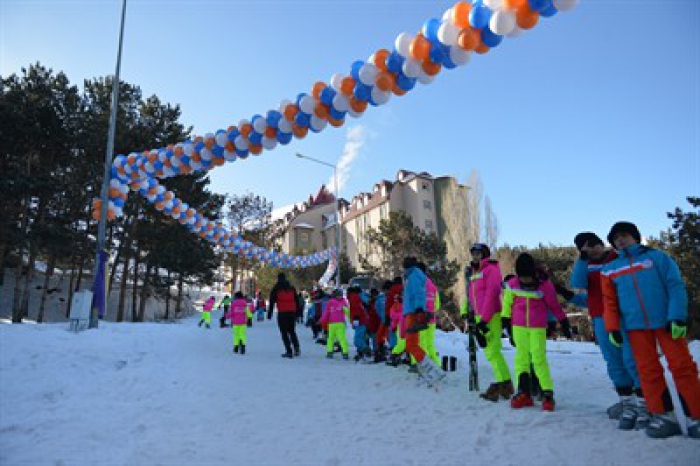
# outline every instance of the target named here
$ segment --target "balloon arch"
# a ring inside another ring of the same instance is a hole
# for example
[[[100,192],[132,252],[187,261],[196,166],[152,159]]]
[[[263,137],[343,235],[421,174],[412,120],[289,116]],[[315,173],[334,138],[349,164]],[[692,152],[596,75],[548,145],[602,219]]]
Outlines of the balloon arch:
[[[330,260],[329,269],[324,276],[330,276],[337,261],[337,252],[334,248],[304,256],[295,256],[268,250],[244,240],[239,232],[229,231],[221,221],[206,218],[159,183],[160,179],[212,169],[219,166],[289,144],[293,138],[302,139],[310,132],[319,133],[328,126],[341,127],[348,116],[359,118],[369,106],[385,105],[393,95],[402,96],[413,89],[417,83],[430,84],[443,68],[449,70],[467,64],[473,53],[483,54],[500,45],[504,36],[513,37],[535,26],[539,20],[573,8],[578,0],[475,0],[471,2],[459,2],[445,12],[441,19],[428,19],[417,34],[401,33],[396,39],[392,50],[379,49],[365,61],[354,61],[348,74],[334,74],[328,83],[319,81],[314,84],[310,94],[300,93],[294,101],[283,100],[278,107],[227,128],[166,147],[115,157],[111,169],[108,211],[108,220],[123,216],[123,209],[129,190],[137,191],[159,210],[178,221],[189,230],[227,251],[280,268],[313,266]],[[93,218],[99,218],[101,203],[97,198],[93,203]]]

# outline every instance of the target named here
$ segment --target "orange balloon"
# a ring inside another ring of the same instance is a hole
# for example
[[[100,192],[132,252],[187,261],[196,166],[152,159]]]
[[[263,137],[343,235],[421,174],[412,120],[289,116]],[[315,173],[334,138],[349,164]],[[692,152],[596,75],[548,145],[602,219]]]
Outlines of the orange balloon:
[[[184,156],[184,150],[179,146],[178,146],[174,148],[174,155],[177,157],[181,157],[183,154]]]
[[[431,46],[430,42],[421,34],[418,34],[413,40],[410,46],[409,52],[412,57],[417,60],[421,62],[425,60],[429,57]]]
[[[262,145],[258,144],[251,144],[249,148],[250,153],[254,155],[258,155],[261,153],[263,148]]]
[[[315,108],[314,112],[317,117],[322,119],[326,119],[328,117],[329,113],[329,109],[327,105],[322,103],[318,103]]]
[[[292,131],[294,135],[297,139],[301,139],[305,137],[307,135],[308,131],[308,127],[302,126],[300,126],[295,123],[293,123],[292,127]]]
[[[93,209],[98,210],[102,209],[101,208],[102,203],[101,199],[96,199],[93,199],[92,204]]]
[[[107,215],[107,219],[110,221],[112,221],[116,219],[116,215],[113,209],[108,209]]]
[[[227,140],[224,147],[228,151],[234,151],[235,149],[235,145],[229,140]],[[186,165],[182,164],[184,165],[181,165],[181,168]]]
[[[201,160],[201,156],[195,152],[193,152],[191,156],[191,160],[195,162],[200,162]]]
[[[215,142],[214,138],[207,138],[209,139],[205,140],[204,144],[207,149],[211,150],[215,144]]]
[[[458,44],[462,49],[472,51],[470,50],[475,50],[481,41],[480,35],[479,31],[470,27],[467,27],[461,31],[458,37]]]
[[[110,187],[109,192],[109,197],[115,198],[118,197],[121,192],[119,189],[112,187]]]
[[[442,65],[438,63],[433,62],[429,60],[425,60],[427,61],[423,62],[422,67],[424,71],[427,75],[432,76],[436,75],[440,72]]]
[[[386,60],[390,53],[387,49],[381,49],[375,52],[374,59],[374,63],[380,70],[385,71],[387,70],[386,64]]]
[[[523,7],[524,6],[528,5],[528,1],[526,0],[504,0],[503,5],[504,3],[504,8],[511,10],[517,10]]]
[[[454,13],[453,21],[455,25],[461,28],[466,28],[470,26],[469,20],[469,16],[471,11],[471,4],[466,2],[459,2],[454,5],[453,13]]]
[[[393,76],[390,72],[385,72],[379,73],[376,79],[376,85],[380,90],[385,91],[392,89],[394,81]]]
[[[358,100],[353,97],[352,96],[349,100],[351,108],[356,112],[359,113],[363,113],[366,109],[368,105],[368,102]]]
[[[392,92],[397,96],[402,96],[406,94],[406,91],[402,90],[395,82],[392,87]]]
[[[483,54],[487,53],[490,49],[489,47],[482,42],[476,47],[475,52],[479,54]]]
[[[153,164],[157,159],[157,154],[155,153],[147,153],[147,155],[146,155],[149,162]]]
[[[212,159],[214,167],[215,166],[223,166],[225,162],[225,158],[223,157],[216,157]]]
[[[518,26],[522,29],[530,29],[534,27],[537,23],[539,19],[539,13],[532,10],[527,4],[517,9],[516,14],[516,22]]]
[[[343,78],[343,79],[341,83],[341,92],[345,95],[352,95],[354,88],[356,84],[355,80],[351,77],[350,76]]]
[[[180,173],[184,175],[190,174],[193,170],[191,166],[187,165],[181,165],[180,168]]]
[[[252,132],[253,128],[251,124],[243,124],[240,129],[240,133],[245,137],[247,138],[250,134]]]
[[[312,94],[314,98],[319,99],[321,91],[327,86],[326,84],[320,81],[314,84],[312,88]]]
[[[100,220],[101,214],[102,213],[98,210],[93,210],[92,212],[92,216],[93,220]]]
[[[284,115],[287,120],[292,121],[293,121],[299,110],[297,106],[294,104],[290,104],[285,107],[284,111]]]
[[[267,138],[275,138],[277,134],[277,129],[273,127],[268,126],[265,130],[265,133],[264,133]]]
[[[127,158],[127,164],[129,165],[133,165],[135,161],[135,156],[131,155],[130,154]]]
[[[339,119],[341,120],[335,119],[329,116],[328,121],[331,126],[336,127],[341,127],[344,123],[344,119]]]

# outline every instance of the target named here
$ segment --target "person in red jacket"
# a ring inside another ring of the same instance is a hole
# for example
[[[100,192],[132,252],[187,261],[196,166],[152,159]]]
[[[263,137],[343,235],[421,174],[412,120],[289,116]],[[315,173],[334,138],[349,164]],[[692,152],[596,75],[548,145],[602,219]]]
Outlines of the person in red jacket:
[[[278,315],[278,325],[286,352],[281,357],[289,358],[300,356],[300,345],[295,331],[296,317],[299,310],[299,298],[296,289],[288,282],[284,273],[278,274],[278,281],[270,292],[268,310],[268,320],[271,320],[275,306],[277,307]]]
[[[357,350],[357,354],[354,360],[358,361],[369,355],[370,353],[366,338],[368,316],[363,302],[361,298],[361,289],[358,287],[350,287],[347,291],[347,299],[350,305],[350,318],[354,331],[354,344]]]

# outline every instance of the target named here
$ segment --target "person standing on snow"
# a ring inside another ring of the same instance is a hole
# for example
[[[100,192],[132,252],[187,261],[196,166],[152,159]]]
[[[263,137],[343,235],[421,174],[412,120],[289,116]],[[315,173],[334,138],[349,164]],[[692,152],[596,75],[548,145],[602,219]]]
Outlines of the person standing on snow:
[[[281,356],[287,358],[291,358],[300,356],[300,348],[298,338],[296,334],[295,327],[298,310],[299,298],[295,288],[288,282],[284,273],[279,273],[277,282],[271,291],[269,296],[268,313],[268,320],[271,320],[276,305],[278,313],[277,316],[278,325],[286,352]]]
[[[489,247],[481,243],[476,243],[469,249],[473,259],[470,263],[472,273],[468,280],[467,295],[467,305],[474,307],[469,311],[473,312],[477,330],[482,336],[481,340],[485,340],[484,355],[491,365],[493,370],[495,380],[480,397],[494,402],[500,399],[508,399],[513,395],[514,390],[508,365],[502,353],[501,293],[502,289],[502,275],[497,261],[490,258],[491,254]]]
[[[636,225],[628,222],[618,222],[609,230],[608,241],[617,249],[618,257],[604,265],[601,273],[602,277],[604,312],[603,317],[610,341],[618,347],[624,343],[622,328],[626,329],[637,367],[642,388],[651,418],[645,431],[648,436],[654,438],[666,438],[682,434],[664,376],[664,370],[659,360],[659,346],[667,361],[686,415],[689,419],[687,425],[688,435],[693,438],[700,439],[700,383],[697,366],[690,353],[686,339],[688,314],[686,288],[678,267],[674,260],[664,252],[641,245],[641,235]]]
[[[350,313],[349,304],[343,297],[342,289],[335,289],[326,304],[319,322],[322,325],[328,325],[328,335],[326,343],[327,354],[327,358],[332,359],[334,352],[334,348],[336,341],[340,344],[343,359],[348,359],[348,345],[346,335],[346,319],[350,319]]]
[[[243,355],[246,353],[246,344],[247,340],[246,336],[247,324],[248,319],[252,318],[251,305],[245,298],[240,291],[235,293],[235,300],[231,302],[231,310],[227,313],[225,317],[230,319],[233,332],[233,352]]]
[[[226,316],[229,312],[229,309],[232,301],[228,294],[219,302],[219,304],[215,306],[217,309],[221,309],[223,306],[223,311],[220,320],[220,328],[226,327]]]
[[[357,354],[354,360],[359,361],[365,357],[371,352],[367,343],[367,328],[368,316],[363,302],[361,296],[361,289],[358,287],[350,287],[347,291],[347,299],[350,309],[350,318],[354,331],[354,344],[357,350]]]
[[[261,291],[259,291],[257,296],[256,303],[256,307],[257,321],[264,321],[264,316],[266,308],[266,303],[264,299]]]
[[[620,346],[613,344],[608,338],[603,317],[603,293],[601,281],[601,271],[604,265],[618,257],[614,250],[607,251],[602,240],[594,232],[581,232],[573,240],[580,254],[574,265],[570,283],[573,288],[588,290],[587,306],[593,325],[594,335],[606,364],[608,375],[619,397],[620,401],[606,410],[610,419],[619,419],[618,426],[621,430],[644,429],[648,426],[649,419],[645,401],[643,397],[636,364],[624,325],[619,328],[622,341]]]
[[[436,321],[437,323],[436,315],[441,306],[439,293],[437,288],[431,279],[427,274],[427,266],[423,263],[419,261],[418,267],[426,276],[426,308],[429,318],[427,328],[420,332],[420,345],[423,349],[434,362],[439,365],[441,364],[435,345]]]
[[[514,368],[518,382],[518,392],[511,400],[511,407],[517,409],[534,405],[531,392],[531,362],[542,390],[542,409],[546,411],[554,411],[555,403],[553,393],[553,385],[546,356],[547,328],[548,309],[550,310],[560,323],[564,336],[571,337],[569,322],[558,300],[555,288],[549,279],[542,280],[536,269],[534,257],[527,253],[521,253],[515,263],[516,276],[509,280],[503,294],[502,319],[507,332],[511,336],[516,348]]]
[[[406,328],[406,350],[416,361],[419,375],[430,384],[441,380],[445,375],[440,366],[431,359],[420,346],[419,339],[419,332],[427,327],[428,322],[426,288],[427,276],[419,269],[416,257],[405,257],[403,264],[404,271],[403,312]]]
[[[197,327],[201,327],[204,322],[206,328],[210,329],[211,319],[211,311],[214,307],[216,300],[214,296],[212,296],[203,304],[203,309],[200,320]]]

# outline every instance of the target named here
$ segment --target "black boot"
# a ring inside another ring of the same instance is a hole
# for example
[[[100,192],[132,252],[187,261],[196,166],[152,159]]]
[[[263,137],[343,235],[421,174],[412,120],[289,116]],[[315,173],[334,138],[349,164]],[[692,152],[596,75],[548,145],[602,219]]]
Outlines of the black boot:
[[[204,322],[203,320],[200,320],[198,324],[198,327],[201,327]]]
[[[298,347],[297,346],[294,350],[294,356],[296,357],[300,357],[300,348]]]
[[[239,354],[239,345],[234,345],[233,352],[237,354],[238,352]]]
[[[240,347],[240,354],[243,355],[246,353],[246,347],[243,343]]]
[[[293,357],[293,355],[291,351],[287,351],[281,355],[281,357],[286,358],[292,359]]]

